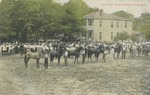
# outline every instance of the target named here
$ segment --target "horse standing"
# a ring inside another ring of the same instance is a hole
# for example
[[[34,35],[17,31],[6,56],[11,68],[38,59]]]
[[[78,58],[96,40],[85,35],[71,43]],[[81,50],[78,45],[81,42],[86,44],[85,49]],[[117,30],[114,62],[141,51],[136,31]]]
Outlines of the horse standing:
[[[100,54],[100,53],[104,53],[104,46],[102,45],[99,46],[94,48],[93,47],[89,47],[87,50],[88,56],[88,60],[90,58],[92,62],[92,54],[96,54],[95,55],[97,62]]]
[[[31,52],[31,50],[29,49],[27,49],[26,52],[24,59],[25,65],[27,69],[28,65],[28,62],[30,58],[32,59],[36,59],[36,67],[39,68],[40,68],[39,63],[39,62],[41,55],[42,49],[37,49],[37,51],[35,52]]]
[[[70,58],[70,56],[75,56],[74,64],[76,61],[76,59],[78,64],[78,60],[80,53],[80,52],[82,48],[82,46],[78,46],[80,47],[77,47],[73,50],[68,50],[68,58]]]
[[[150,46],[146,44],[147,45],[143,45],[142,52],[142,57],[143,55],[148,56],[148,54],[150,51]]]
[[[60,49],[53,51],[50,53],[50,64],[54,63],[53,62],[54,58],[58,58],[58,65],[60,65],[60,61],[61,57],[63,54],[65,50],[64,48],[60,48]]]

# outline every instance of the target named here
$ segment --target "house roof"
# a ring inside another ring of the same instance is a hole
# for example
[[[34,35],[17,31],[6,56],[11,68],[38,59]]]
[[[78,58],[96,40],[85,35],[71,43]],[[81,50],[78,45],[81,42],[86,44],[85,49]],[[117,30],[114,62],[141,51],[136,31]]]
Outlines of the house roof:
[[[84,18],[92,19],[96,19],[109,20],[114,20],[127,21],[133,21],[130,19],[128,19],[121,17],[110,14],[109,14],[102,12],[101,16],[100,13],[100,11],[96,11],[91,13],[90,13],[84,16]]]

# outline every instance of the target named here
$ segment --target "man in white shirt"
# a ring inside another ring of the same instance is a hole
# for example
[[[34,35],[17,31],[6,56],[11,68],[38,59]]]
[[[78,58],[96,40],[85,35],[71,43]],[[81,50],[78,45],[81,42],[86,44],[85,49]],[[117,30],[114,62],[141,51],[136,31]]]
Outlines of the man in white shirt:
[[[68,57],[68,53],[67,49],[65,49],[64,57],[65,63],[65,67],[68,63],[67,61]]]
[[[127,49],[125,44],[123,44],[122,49],[122,59],[125,59],[126,57],[126,49]]]
[[[113,61],[114,59],[114,46],[111,46],[110,55],[110,61]]]
[[[132,58],[134,58],[136,55],[136,50],[137,48],[135,44],[134,43],[132,48],[133,50]]]

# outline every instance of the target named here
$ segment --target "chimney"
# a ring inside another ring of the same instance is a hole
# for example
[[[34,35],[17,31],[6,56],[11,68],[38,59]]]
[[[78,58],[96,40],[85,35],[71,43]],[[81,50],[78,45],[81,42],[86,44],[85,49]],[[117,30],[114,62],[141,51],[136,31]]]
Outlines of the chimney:
[[[100,12],[100,16],[102,16],[103,12],[103,9],[100,9],[99,12]]]

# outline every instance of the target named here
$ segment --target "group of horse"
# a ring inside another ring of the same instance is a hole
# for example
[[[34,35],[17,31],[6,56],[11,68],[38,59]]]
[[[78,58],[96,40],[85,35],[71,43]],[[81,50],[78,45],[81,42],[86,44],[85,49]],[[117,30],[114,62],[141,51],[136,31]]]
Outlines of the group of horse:
[[[65,43],[61,43],[60,45],[59,43],[56,49],[53,47],[52,49],[52,47],[48,45],[43,45],[47,47],[42,48],[44,47],[36,47],[36,51],[32,52],[31,51],[32,49],[31,48],[27,48],[25,49],[26,51],[24,60],[26,67],[28,67],[27,65],[30,58],[35,59],[36,59],[37,68],[39,68],[39,61],[42,56],[44,56],[44,54],[48,52],[48,53],[50,60],[50,64],[53,64],[53,61],[56,57],[58,60],[58,65],[60,65],[60,62],[61,58],[63,55],[66,49],[68,52],[68,58],[73,57],[74,57],[74,63],[78,63],[78,58],[79,58],[81,54],[81,49],[83,52],[83,50],[85,51],[85,55],[88,59],[92,61],[93,54],[94,55],[96,60],[98,61],[99,56],[100,54],[104,55],[104,51],[109,51],[110,49],[110,45],[105,46],[105,45],[101,43],[102,44],[96,44],[91,46],[91,45],[83,43],[70,43],[72,44]],[[122,46],[121,44],[117,44],[114,48],[115,48],[115,51],[117,54],[118,57],[121,51],[121,46]]]
[[[29,67],[27,65],[30,58],[35,59],[36,59],[37,68],[39,68],[39,62],[40,58],[44,56],[45,58],[45,53],[48,53],[50,60],[50,64],[53,64],[54,59],[57,58],[58,60],[58,65],[60,65],[60,62],[61,58],[63,55],[66,49],[69,51],[68,52],[68,57],[73,56],[75,57],[75,61],[74,62],[77,60],[78,63],[78,59],[80,54],[81,49],[83,49],[83,47],[79,46],[81,47],[77,47],[73,49],[68,48],[64,46],[60,45],[59,48],[55,49],[53,49],[51,50],[50,48],[46,49],[40,48],[42,47],[37,47],[36,51],[35,52],[31,52],[31,49],[26,49],[26,51],[25,55],[24,60],[26,67]],[[67,49],[69,49],[71,50],[69,50]]]
[[[141,44],[135,45],[131,43],[118,43],[120,42],[114,43],[104,43],[100,42],[96,43],[97,42],[87,43],[87,44],[79,42],[80,43],[68,43],[61,42],[53,44],[32,45],[26,44],[22,44],[19,46],[18,46],[20,54],[25,56],[24,57],[25,66],[28,67],[28,61],[31,59],[36,59],[36,67],[39,68],[39,62],[40,58],[45,57],[45,54],[48,53],[48,57],[50,60],[50,64],[53,64],[54,59],[57,59],[58,61],[58,65],[60,65],[61,58],[66,50],[68,51],[68,58],[73,57],[74,57],[74,63],[78,62],[78,58],[79,58],[81,54],[81,50],[85,50],[85,55],[87,58],[87,59],[92,61],[93,55],[95,56],[95,59],[97,62],[100,55],[104,56],[104,51],[107,51],[109,53],[112,47],[113,46],[115,54],[117,55],[117,57],[118,59],[122,50],[122,46],[125,44],[129,51],[132,52],[133,50],[131,46],[136,46],[136,51],[137,51],[139,55],[141,51],[142,54],[148,55],[148,54],[150,51],[150,45],[148,44]]]

